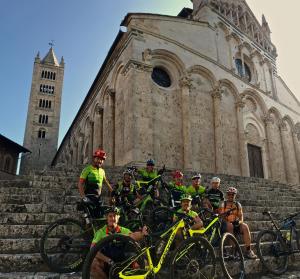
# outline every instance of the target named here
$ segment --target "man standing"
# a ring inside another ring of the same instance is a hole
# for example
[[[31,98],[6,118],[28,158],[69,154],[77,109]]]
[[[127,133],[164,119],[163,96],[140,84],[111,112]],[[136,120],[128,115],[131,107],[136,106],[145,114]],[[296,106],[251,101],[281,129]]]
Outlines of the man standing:
[[[99,204],[103,181],[105,182],[108,187],[109,191],[112,192],[112,188],[107,179],[106,178],[105,172],[102,166],[106,158],[106,154],[102,149],[97,149],[93,155],[93,163],[84,168],[81,173],[80,178],[78,184],[78,189],[81,196],[85,202],[92,202],[96,206]]]

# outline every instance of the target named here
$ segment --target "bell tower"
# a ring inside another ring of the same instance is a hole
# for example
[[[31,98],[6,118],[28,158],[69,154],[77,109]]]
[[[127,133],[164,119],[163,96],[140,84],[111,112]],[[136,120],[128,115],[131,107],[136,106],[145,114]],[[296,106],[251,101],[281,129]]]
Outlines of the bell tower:
[[[21,161],[20,172],[21,174],[25,174],[34,169],[42,169],[46,166],[49,166],[57,150],[61,105],[62,90],[64,74],[64,61],[63,56],[59,63],[55,55],[52,42],[49,51],[43,59],[40,59],[39,52],[35,58],[33,70],[31,89],[28,107],[26,126],[23,145],[32,152],[28,155],[23,157]]]

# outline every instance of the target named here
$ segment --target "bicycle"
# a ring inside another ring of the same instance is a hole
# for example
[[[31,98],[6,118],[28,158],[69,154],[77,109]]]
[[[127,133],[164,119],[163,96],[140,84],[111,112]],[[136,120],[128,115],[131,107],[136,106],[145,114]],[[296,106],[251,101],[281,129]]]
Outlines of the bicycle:
[[[274,219],[270,211],[266,211],[261,214],[268,216],[272,224],[273,229],[263,230],[259,232],[256,243],[258,256],[261,261],[262,265],[271,273],[277,275],[283,274],[287,271],[288,265],[288,257],[293,254],[300,253],[299,234],[296,228],[296,221],[294,220],[296,216],[300,215],[300,212],[295,213],[282,220],[282,224],[280,227]]]
[[[206,238],[213,247],[219,247],[220,255],[219,259],[221,264],[222,270],[226,278],[230,279],[234,278],[241,279],[245,277],[245,272],[244,257],[242,251],[238,242],[235,236],[229,233],[222,234],[221,228],[222,226],[222,217],[227,215],[235,209],[228,210],[228,211],[221,214],[216,214],[211,210],[207,208],[201,208],[198,214],[203,221],[204,224],[204,228],[197,230],[192,230],[191,233],[192,236],[196,235],[200,235]],[[174,210],[164,207],[159,207],[154,213],[161,217],[159,217],[161,221],[160,225],[157,224],[157,227],[161,230],[167,229],[171,222],[174,214],[178,214]],[[208,218],[205,213],[207,213],[212,217]]]
[[[50,269],[50,270],[61,273],[66,273],[79,271],[89,250],[90,244],[97,229],[103,225],[105,221],[103,217],[105,210],[109,207],[103,205],[100,200],[98,205],[90,201],[92,200],[85,201],[81,200],[80,202],[77,202],[77,210],[83,213],[83,220],[72,218],[66,218],[60,219],[54,222],[47,227],[42,236],[40,242],[40,253],[43,260]],[[97,209],[97,216],[95,216],[95,209]]]
[[[168,261],[170,262],[169,273],[169,278],[180,278],[185,270],[184,278],[194,278],[195,274],[200,278],[214,278],[216,270],[216,259],[214,249],[206,239],[200,236],[196,236],[192,237],[193,231],[190,227],[192,218],[183,214],[182,219],[179,220],[163,234],[160,237],[160,241],[154,246],[151,234],[145,240],[145,247],[136,249],[136,253],[128,258],[123,257],[124,261],[113,258],[114,263],[110,268],[108,278],[139,279],[144,279],[153,277],[161,271]],[[129,237],[117,235],[113,235],[103,239],[93,248],[90,251],[86,258],[83,268],[83,279],[98,278],[91,274],[91,266],[95,259],[98,252],[103,253],[108,250],[106,248],[114,242],[122,247],[119,242],[132,242]],[[172,253],[170,258],[167,257],[174,245],[174,241],[176,234],[181,231],[186,238]],[[133,268],[134,265],[139,267]]]

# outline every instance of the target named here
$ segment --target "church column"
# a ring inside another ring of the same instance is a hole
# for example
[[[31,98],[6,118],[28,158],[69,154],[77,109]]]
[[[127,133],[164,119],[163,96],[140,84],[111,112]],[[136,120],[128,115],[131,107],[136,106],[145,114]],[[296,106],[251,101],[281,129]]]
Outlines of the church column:
[[[267,147],[268,153],[268,161],[269,177],[273,178],[274,179],[273,169],[274,169],[273,165],[275,162],[273,158],[274,158],[274,151],[272,147],[272,127],[273,119],[269,116],[265,116],[264,119],[265,126],[266,132]]]
[[[84,141],[82,133],[80,136],[79,134],[78,142],[78,146],[77,153],[78,151],[77,158],[77,164],[79,165],[83,163],[83,147]]]
[[[111,130],[112,128],[111,137],[112,135],[111,142],[111,149],[112,155],[111,153],[112,159],[112,166],[115,166],[116,159],[115,156],[116,152],[115,151],[116,145],[115,147],[116,137],[116,123],[115,114],[116,116],[115,109],[116,111],[115,104],[115,99],[116,93],[114,89],[109,89],[109,93],[108,91],[110,97],[109,102],[111,118]]]
[[[294,147],[296,158],[297,165],[298,171],[298,176],[300,179],[300,145],[299,138],[300,134],[295,131],[293,131],[293,141]]]
[[[103,108],[99,106],[97,106],[95,114],[94,125],[94,134],[93,147],[93,151],[99,148],[101,148],[102,144],[102,118]]]
[[[246,144],[244,127],[243,118],[243,108],[245,107],[245,103],[241,100],[236,103],[237,117],[238,127],[239,139],[240,153],[241,171],[241,175],[244,176],[250,176],[249,164],[248,163],[247,148]]]
[[[231,70],[234,71],[235,71],[235,68],[233,63],[233,59],[232,44],[231,45],[232,34],[228,34],[226,37],[227,43],[228,41],[229,53],[229,65]]]
[[[279,124],[281,140],[283,153],[284,165],[284,170],[286,178],[286,179],[288,183],[292,181],[292,176],[291,169],[289,166],[289,162],[290,162],[289,158],[289,154],[288,152],[289,148],[290,148],[288,143],[287,140],[288,135],[287,134],[288,129],[287,128],[286,123],[283,122],[285,121],[281,121],[281,123]]]
[[[218,86],[213,90],[212,94],[214,111],[214,126],[215,132],[214,130],[215,138],[215,172],[218,173],[223,173],[223,146],[222,141],[223,143],[222,136],[222,124],[221,105],[222,93],[220,87]]]
[[[191,79],[186,75],[182,77],[180,81],[180,85],[182,89],[182,121],[183,143],[183,166],[185,170],[189,170],[192,169],[192,146],[191,129],[190,108],[190,93]]]
[[[89,124],[89,136],[88,143],[89,141],[88,148],[88,152],[87,156],[88,158],[88,162],[92,162],[93,154],[94,137],[94,122],[90,121]]]

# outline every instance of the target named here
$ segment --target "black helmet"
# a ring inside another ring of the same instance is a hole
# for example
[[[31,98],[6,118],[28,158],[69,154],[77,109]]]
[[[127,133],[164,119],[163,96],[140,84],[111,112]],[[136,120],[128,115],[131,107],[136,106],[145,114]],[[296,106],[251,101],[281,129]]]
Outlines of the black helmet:
[[[106,214],[113,213],[118,214],[116,215],[120,215],[120,209],[118,207],[112,206],[110,207],[108,207],[105,211]]]

